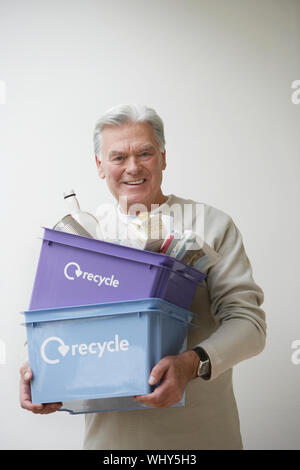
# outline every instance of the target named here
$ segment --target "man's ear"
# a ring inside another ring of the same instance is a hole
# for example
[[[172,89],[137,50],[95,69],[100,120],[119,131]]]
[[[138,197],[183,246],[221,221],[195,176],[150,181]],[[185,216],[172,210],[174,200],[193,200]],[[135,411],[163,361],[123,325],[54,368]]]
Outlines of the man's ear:
[[[101,162],[98,158],[96,154],[95,156],[96,164],[97,165],[98,173],[100,177],[100,178],[104,179],[105,177],[105,173]]]
[[[165,149],[162,153],[161,151],[162,159],[162,169],[165,170],[166,166],[166,151]]]

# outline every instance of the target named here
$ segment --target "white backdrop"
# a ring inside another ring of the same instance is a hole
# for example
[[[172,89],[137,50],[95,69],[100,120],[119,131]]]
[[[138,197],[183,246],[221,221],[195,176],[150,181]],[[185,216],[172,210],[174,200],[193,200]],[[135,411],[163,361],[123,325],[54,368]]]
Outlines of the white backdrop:
[[[300,367],[291,362],[291,342],[300,337],[299,300],[299,150],[300,103],[292,99],[292,83],[300,77],[300,0],[154,0],[150,2],[134,0],[93,0],[77,1],[0,0],[0,65],[1,237],[1,295],[0,340],[3,348],[0,364],[0,449],[76,449],[82,446],[84,418],[60,413],[44,416],[34,415],[20,408],[18,402],[19,369],[25,333],[20,312],[28,308],[40,247],[41,226],[51,227],[66,213],[62,193],[66,189],[75,188],[83,210],[94,211],[101,202],[112,201],[106,185],[97,175],[93,154],[92,134],[95,121],[107,108],[120,103],[141,103],[154,107],[164,120],[167,145],[167,166],[163,186],[163,191],[210,204],[230,214],[243,234],[245,247],[252,264],[255,280],[264,289],[268,331],[267,345],[262,354],[238,365],[234,370],[234,386],[239,409],[245,449],[299,449],[300,389],[299,381]]]

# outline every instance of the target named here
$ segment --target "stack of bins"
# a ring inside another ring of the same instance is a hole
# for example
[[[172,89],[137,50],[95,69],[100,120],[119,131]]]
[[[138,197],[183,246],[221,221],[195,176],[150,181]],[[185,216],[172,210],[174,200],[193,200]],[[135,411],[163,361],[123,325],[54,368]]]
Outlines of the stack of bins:
[[[33,403],[65,402],[61,410],[78,413],[132,409],[138,409],[142,406],[132,400],[132,396],[150,393],[153,389],[147,382],[152,367],[163,357],[172,354],[178,354],[186,349],[187,330],[194,315],[188,310],[198,285],[206,275],[166,255],[136,249],[45,228],[41,251],[29,309],[24,312],[28,343],[29,360],[33,373],[31,389]],[[184,398],[176,406],[184,405]]]

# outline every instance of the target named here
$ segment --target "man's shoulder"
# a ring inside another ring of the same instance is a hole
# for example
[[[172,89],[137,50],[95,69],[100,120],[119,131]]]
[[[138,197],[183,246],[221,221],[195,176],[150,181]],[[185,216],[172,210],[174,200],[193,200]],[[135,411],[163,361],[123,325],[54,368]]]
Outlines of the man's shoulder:
[[[191,199],[183,198],[172,194],[171,204],[177,203],[183,206],[193,205],[194,206],[198,205],[204,207],[205,222],[214,223],[218,222],[221,225],[225,225],[229,224],[233,222],[232,218],[229,214],[222,210],[208,203]]]
[[[174,196],[172,199],[172,203],[177,203],[184,207],[188,207],[189,205],[197,209],[193,211],[196,215],[199,214],[203,219],[203,226],[204,239],[208,244],[216,249],[218,249],[228,231],[235,227],[234,221],[230,215],[224,211],[208,203],[180,197]]]

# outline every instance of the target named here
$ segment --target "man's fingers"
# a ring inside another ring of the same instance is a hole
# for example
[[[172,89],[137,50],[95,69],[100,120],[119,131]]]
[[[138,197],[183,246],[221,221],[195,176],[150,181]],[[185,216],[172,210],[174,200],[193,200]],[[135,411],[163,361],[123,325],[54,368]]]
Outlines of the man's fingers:
[[[23,378],[24,383],[29,384],[32,379],[32,373],[31,369],[26,369],[23,374],[22,376],[21,374],[22,380]]]
[[[50,403],[42,405],[43,407],[43,409],[41,414],[49,414],[57,411],[61,408],[62,404],[62,403],[58,402],[60,403]]]
[[[29,370],[28,370],[24,373],[23,377],[25,381],[25,382],[29,382],[31,380],[32,376],[32,372]]]
[[[32,371],[29,365],[29,363],[27,360],[26,363],[24,363],[20,369],[21,384],[22,382],[29,383],[32,378]]]
[[[134,397],[135,401],[136,401],[148,406],[158,406],[167,402],[168,399],[171,391],[168,386],[169,385],[163,383],[158,387],[151,393],[146,395],[142,395],[136,396]]]
[[[150,385],[154,385],[161,380],[163,376],[170,366],[169,362],[167,358],[164,358],[158,362],[159,363],[155,365],[151,371],[148,382]]]
[[[61,402],[42,404],[33,404],[31,400],[31,395],[30,382],[32,379],[33,375],[29,365],[28,361],[24,363],[20,369],[20,403],[22,408],[32,412],[36,414],[47,414],[52,413],[58,410],[62,406]]]
[[[21,407],[36,414],[47,414],[55,412],[62,406],[62,403],[58,403],[40,404],[33,404],[30,399],[26,399],[21,402]]]
[[[44,409],[42,404],[32,404],[31,397],[31,395],[30,384],[23,379],[22,381],[21,379],[20,390],[20,399],[21,407],[30,411],[34,412],[38,412]]]
[[[154,396],[154,391],[152,394],[134,397],[134,400],[139,403],[146,407],[150,407],[163,408],[168,407],[174,404],[176,402],[171,400],[168,397],[164,398],[165,397]]]
[[[152,370],[149,379],[149,384],[153,385],[161,381],[161,382],[151,394],[136,396],[136,401],[147,406],[160,407],[168,407],[173,405],[180,401],[182,397],[183,389],[176,373],[176,357],[172,356],[167,356],[160,361]]]
[[[29,366],[28,362],[21,367],[20,372],[20,403],[22,408],[35,413],[40,413],[43,409],[43,404],[32,404],[31,398],[30,381],[32,378],[32,372]]]
[[[40,413],[43,409],[44,408],[42,404],[32,404],[31,400],[25,400],[21,401],[21,407],[26,410],[31,411],[34,413]]]

